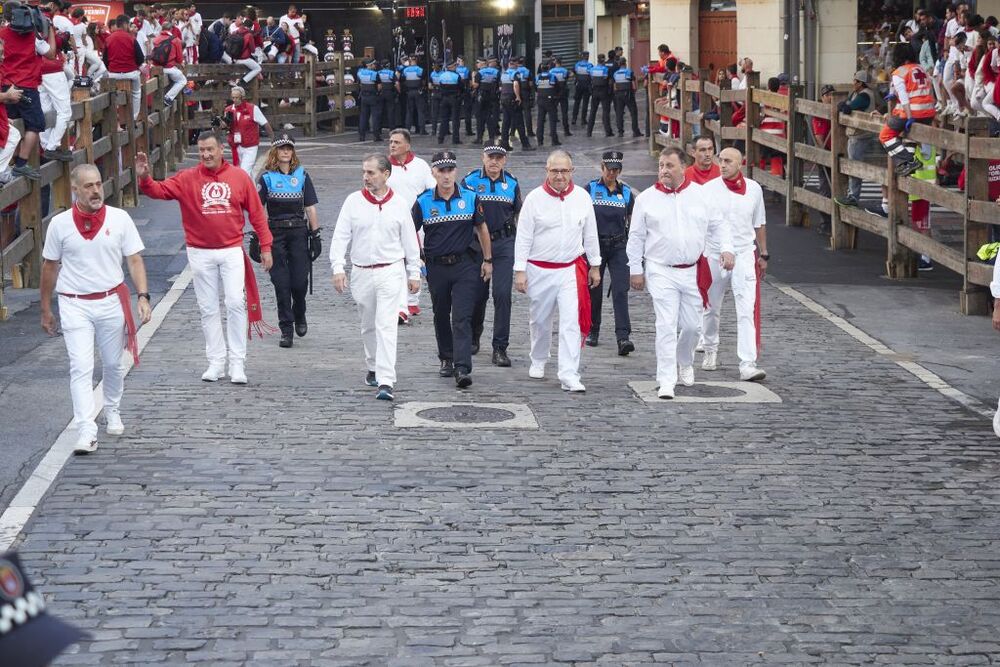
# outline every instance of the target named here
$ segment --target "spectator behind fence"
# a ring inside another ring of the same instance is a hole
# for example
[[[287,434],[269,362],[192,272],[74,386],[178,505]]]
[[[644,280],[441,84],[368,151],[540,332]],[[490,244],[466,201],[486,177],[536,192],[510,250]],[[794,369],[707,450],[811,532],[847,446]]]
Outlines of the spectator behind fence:
[[[181,40],[176,37],[171,29],[173,24],[168,20],[161,28],[161,32],[154,38],[150,56],[152,64],[160,66],[172,84],[170,88],[164,95],[163,102],[166,107],[171,106],[186,84],[187,79],[179,67],[183,62],[184,54],[184,48]]]
[[[269,16],[263,29],[264,49],[265,56],[267,60],[282,63],[288,62],[289,58],[290,44],[289,39],[284,30],[279,26],[278,21],[273,16]]]
[[[297,7],[294,5],[289,5],[287,14],[282,16],[279,22],[280,27],[289,39],[289,47],[292,63],[298,63],[301,55],[301,47],[300,40],[301,34],[304,24],[302,17],[298,15]]]
[[[138,42],[129,30],[129,21],[127,16],[123,15],[115,19],[111,34],[105,39],[104,61],[108,70],[108,78],[112,80],[130,80],[133,106],[133,117],[138,118],[142,102],[142,83],[139,67],[145,63],[145,58]]]
[[[847,100],[841,103],[838,109],[840,113],[849,114],[856,112],[870,115],[878,112],[877,94],[868,87],[869,77],[866,71],[862,70],[855,73],[853,85],[854,87]],[[847,127],[845,133],[848,139],[847,148],[847,155],[849,159],[863,161],[873,145],[874,135],[868,132],[851,127]],[[855,176],[848,176],[848,195],[836,199],[837,203],[849,206],[858,206],[861,194],[862,179]]]
[[[224,42],[224,50],[234,62],[247,68],[248,72],[241,80],[245,83],[249,83],[261,73],[261,66],[253,56],[256,46],[254,36],[249,26],[253,24],[251,19],[247,16],[242,23],[237,22],[236,31],[227,36]]]
[[[8,105],[15,104],[20,100],[22,93],[16,86],[10,86],[4,92],[0,92],[0,186],[10,181],[12,177],[10,166],[11,159],[21,139],[21,135],[17,128],[10,123],[7,112]],[[2,71],[2,65],[4,58],[4,42],[0,39],[0,71]]]
[[[56,37],[57,48],[52,51],[53,58],[41,58],[41,86],[39,90],[42,114],[54,113],[55,118],[53,126],[40,133],[40,139],[43,156],[47,159],[66,161],[72,161],[72,152],[62,148],[62,142],[72,117],[70,84],[67,75],[67,59],[72,59],[72,40],[69,32],[60,32]],[[59,18],[69,21],[65,16]]]
[[[84,35],[83,47],[82,52],[87,74],[91,79],[95,90],[99,89],[100,82],[108,73],[107,67],[104,63],[100,52],[98,48],[99,36],[99,23],[88,23]]]

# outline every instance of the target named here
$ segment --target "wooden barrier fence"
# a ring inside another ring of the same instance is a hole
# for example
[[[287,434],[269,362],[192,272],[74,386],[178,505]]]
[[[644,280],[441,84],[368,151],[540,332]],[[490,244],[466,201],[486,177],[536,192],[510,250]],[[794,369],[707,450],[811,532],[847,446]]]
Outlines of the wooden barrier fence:
[[[685,146],[697,132],[715,138],[717,146],[742,145],[746,158],[745,174],[759,182],[763,188],[784,197],[786,225],[805,225],[811,210],[830,217],[832,250],[856,248],[858,228],[887,239],[886,275],[896,279],[916,276],[918,254],[961,275],[960,308],[964,314],[987,314],[991,300],[988,288],[994,267],[977,259],[976,250],[990,239],[990,225],[1000,225],[1000,205],[988,199],[987,177],[989,161],[1000,160],[1000,138],[989,138],[987,118],[969,118],[960,130],[915,125],[908,134],[913,141],[935,146],[939,155],[945,154],[965,164],[966,184],[964,191],[909,177],[898,178],[884,153],[873,162],[847,158],[848,128],[877,136],[883,124],[882,115],[837,112],[838,104],[847,98],[846,86],[838,86],[829,104],[803,98],[801,86],[790,86],[786,95],[759,89],[755,72],[746,90],[731,90],[727,79],[720,86],[683,72],[677,85],[681,92],[678,101],[658,96],[662,74],[649,81],[651,130],[650,150],[653,155],[663,146]],[[833,198],[846,196],[849,176],[886,187],[889,204],[888,217],[882,217],[862,208],[837,204]],[[921,234],[910,226],[909,199],[911,194],[947,211],[936,216],[933,226],[940,239]],[[810,120],[814,118],[830,121],[830,147],[824,149],[813,142]],[[829,178],[831,198],[805,188],[805,174],[811,170],[818,179]],[[759,128],[764,109],[768,117],[785,122],[785,138],[772,135]],[[782,158],[783,169],[780,175],[761,165],[759,157],[764,149]],[[659,116],[668,117],[680,126],[677,138],[658,132]],[[733,112],[738,105],[745,105],[745,122],[733,127]],[[707,110],[717,111],[718,119],[705,119]]]

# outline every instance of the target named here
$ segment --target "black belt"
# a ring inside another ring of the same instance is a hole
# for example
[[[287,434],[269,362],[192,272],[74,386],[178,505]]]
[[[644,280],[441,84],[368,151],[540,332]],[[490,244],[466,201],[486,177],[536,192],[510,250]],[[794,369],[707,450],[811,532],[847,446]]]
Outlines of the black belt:
[[[501,238],[505,238],[513,236],[516,234],[516,227],[509,224],[505,224],[504,227],[496,231],[490,233],[490,237],[491,241],[495,241]]]
[[[291,219],[269,220],[268,223],[269,228],[274,229],[289,229],[303,227],[307,224],[305,218],[301,219]]]
[[[425,258],[425,263],[429,265],[455,265],[467,259],[475,259],[475,253],[470,249],[465,252],[438,256],[429,256]]]
[[[624,234],[615,235],[599,236],[599,244],[604,245],[610,245],[618,243],[622,241],[627,240],[627,235],[623,233]]]

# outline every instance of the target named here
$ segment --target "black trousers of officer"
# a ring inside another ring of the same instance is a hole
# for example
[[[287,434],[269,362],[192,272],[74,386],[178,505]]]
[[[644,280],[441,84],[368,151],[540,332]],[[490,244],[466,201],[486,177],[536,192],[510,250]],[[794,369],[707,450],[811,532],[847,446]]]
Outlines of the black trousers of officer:
[[[468,252],[458,263],[450,265],[437,264],[432,261],[427,261],[427,281],[432,303],[434,327],[439,359],[452,361],[457,372],[471,373],[472,367],[472,315],[482,281],[479,266]]]
[[[633,135],[637,136],[641,135],[638,123],[638,111],[634,95],[630,90],[614,91],[614,101],[617,127],[618,135],[624,135],[624,113],[627,108],[631,117]]]
[[[524,123],[524,117],[521,106],[517,104],[513,98],[508,100],[501,100],[502,114],[502,123],[500,135],[502,142],[505,147],[510,147],[513,133],[517,132],[521,141],[522,147],[528,145]]]
[[[430,114],[431,134],[432,136],[437,134],[439,123],[438,118],[440,111],[440,100],[441,96],[440,93],[435,91],[430,94]]]
[[[383,129],[391,130],[395,127],[394,122],[397,108],[395,91],[391,94],[385,93],[380,93],[379,97],[380,107],[379,123],[376,127],[376,136],[380,135]]]
[[[477,125],[476,142],[481,144],[485,129],[488,133],[489,137],[491,141],[495,139],[499,133],[498,127],[497,106],[497,99],[494,93],[485,92],[480,98],[477,113]]]
[[[569,113],[569,106],[568,91],[564,91],[561,95],[557,97],[559,112],[565,135],[569,136],[571,134],[570,130]]]
[[[473,96],[467,91],[463,91],[460,95],[461,105],[461,114],[465,122],[465,131],[467,136],[473,136],[474,134],[472,124],[472,120],[474,113],[474,109],[475,101]]]
[[[359,97],[359,140],[364,141],[370,128],[376,140],[380,139],[381,107],[381,101],[376,93],[361,93]]]
[[[582,83],[578,79],[574,89],[574,101],[572,115],[572,122],[575,126],[579,117],[586,124],[588,117],[588,106],[591,95],[589,83]],[[582,115],[579,114],[582,109]]]
[[[410,88],[406,90],[406,113],[405,122],[407,128],[415,128],[416,134],[425,134],[425,119],[421,92],[419,88]]]
[[[510,323],[512,299],[514,252],[514,236],[499,238],[492,242],[493,276],[492,281],[480,282],[480,288],[472,319],[473,339],[479,339],[483,332],[491,284],[494,309],[492,348],[505,351],[509,345]]]
[[[281,228],[271,227],[273,238],[272,252],[273,258],[273,265],[269,275],[275,291],[278,313],[279,328],[284,335],[292,333],[294,322],[305,323],[306,299],[310,264],[307,243],[307,227],[304,221],[299,227]]]
[[[587,137],[591,136],[594,128],[597,113],[599,106],[602,110],[602,120],[606,136],[612,136],[612,129],[610,119],[610,94],[606,92],[592,94],[590,101],[590,105],[589,118],[587,124]]]
[[[532,110],[536,102],[534,92],[528,93],[524,92],[524,85],[521,92],[522,103],[521,108],[523,113],[523,117],[522,121],[529,137],[535,136],[533,125],[533,119]]]
[[[460,96],[454,93],[443,93],[441,97],[440,104],[438,122],[438,138],[439,142],[443,141],[450,120],[452,139],[453,143],[460,143],[460,107],[461,103]]]
[[[628,261],[626,251],[627,240],[623,239],[612,245],[601,242],[602,263],[600,267],[601,284],[591,290],[591,312],[592,322],[591,333],[596,336],[600,332],[603,297],[606,285],[604,278],[606,268],[611,272],[611,291],[614,314],[616,340],[629,339],[631,332],[630,319],[628,307],[628,295],[630,284]]]
[[[553,144],[559,143],[559,138],[557,132],[557,100],[553,97],[548,97],[540,96],[538,99],[538,127],[537,134],[539,146],[543,144],[544,138],[546,121],[547,117],[551,123],[551,140]]]

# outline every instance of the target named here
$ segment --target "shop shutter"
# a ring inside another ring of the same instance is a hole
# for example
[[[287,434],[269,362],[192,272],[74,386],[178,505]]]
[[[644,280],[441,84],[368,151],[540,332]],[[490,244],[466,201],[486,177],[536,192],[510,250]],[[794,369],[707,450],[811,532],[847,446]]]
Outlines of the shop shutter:
[[[542,39],[542,51],[551,49],[554,55],[560,57],[564,67],[570,68],[579,58],[579,54],[582,49],[582,21],[555,21],[543,22]]]

